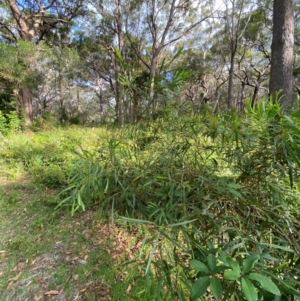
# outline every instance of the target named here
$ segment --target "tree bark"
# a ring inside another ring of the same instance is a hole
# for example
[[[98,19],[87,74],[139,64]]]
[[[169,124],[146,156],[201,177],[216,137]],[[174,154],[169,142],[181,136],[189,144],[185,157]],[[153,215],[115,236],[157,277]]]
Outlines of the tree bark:
[[[285,110],[292,105],[293,93],[292,77],[293,67],[294,30],[294,17],[293,0],[274,0],[273,9],[273,36],[271,48],[271,61],[270,84],[269,83],[270,93],[273,101],[280,100],[276,98],[278,93],[281,89],[282,92],[279,97],[284,110]]]
[[[29,125],[31,124],[33,119],[32,102],[32,95],[30,90],[26,87],[22,87],[20,93],[21,91],[21,99],[20,97],[21,104],[25,114],[24,119],[25,117],[25,125]]]
[[[47,30],[51,30],[55,27],[68,22],[78,14],[78,9],[83,4],[80,0],[72,2],[64,1],[48,0],[50,1],[28,1],[6,0],[5,1],[11,12],[13,18],[16,24],[12,24],[13,31],[11,31],[12,36],[4,37],[7,39],[14,42],[17,46],[17,39],[14,33],[17,31],[21,39],[25,41],[40,42],[44,36]],[[20,105],[24,105],[23,110],[26,116],[25,115],[26,124],[30,124],[33,118],[32,111],[32,94],[26,83],[23,83],[21,88],[17,87],[19,91],[18,96]],[[52,20],[51,25],[49,22],[47,29],[41,30],[46,21]],[[28,7],[32,5],[32,9]],[[19,61],[23,61],[21,57]],[[2,32],[0,34],[3,38]]]
[[[150,72],[150,104],[152,108],[152,114],[154,114],[156,110],[156,105],[157,105],[155,97],[155,79],[157,72],[158,66],[159,52],[155,49],[153,53],[153,56],[151,61]]]
[[[20,36],[24,41],[28,41],[32,40],[32,39],[35,34],[35,32],[33,28],[31,30],[28,26],[27,21],[23,14],[21,13],[17,4],[15,0],[7,0],[8,3],[13,16],[17,23],[17,28]],[[29,88],[25,86],[23,86],[20,90],[18,95],[19,103],[22,107],[24,115],[25,121],[25,125],[29,125],[31,124],[33,119],[32,108],[32,94]],[[35,24],[33,25],[37,28]]]
[[[116,76],[115,80],[116,84],[115,83],[116,95],[115,93],[116,99],[116,106],[115,108],[116,112],[116,116],[119,126],[123,126],[125,118],[124,97],[121,81],[120,83],[120,76],[123,72],[122,67],[121,69],[120,62],[116,59],[118,58],[114,57],[115,63],[115,76]],[[118,48],[121,54],[122,58],[124,57],[124,49],[123,26],[122,13],[121,4],[121,0],[116,0],[115,2],[116,8],[115,13],[115,17],[116,27],[115,27],[117,38]]]
[[[229,76],[228,85],[228,94],[227,105],[229,110],[232,109],[233,105],[233,80],[234,72],[235,62],[236,46],[234,45],[232,50],[230,62]]]

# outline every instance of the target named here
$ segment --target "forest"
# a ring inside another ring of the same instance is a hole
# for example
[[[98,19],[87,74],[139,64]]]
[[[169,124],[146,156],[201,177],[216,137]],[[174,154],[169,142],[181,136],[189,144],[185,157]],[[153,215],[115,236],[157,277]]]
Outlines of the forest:
[[[0,0],[0,301],[33,300],[141,300],[149,301],[222,300],[273,301],[300,300],[300,2],[296,0],[115,0],[85,1],[81,0]]]

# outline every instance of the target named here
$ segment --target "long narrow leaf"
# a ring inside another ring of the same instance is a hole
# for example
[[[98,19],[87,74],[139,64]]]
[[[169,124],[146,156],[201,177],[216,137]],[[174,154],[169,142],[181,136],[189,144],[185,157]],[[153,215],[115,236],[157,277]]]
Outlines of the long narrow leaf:
[[[121,215],[120,219],[125,221],[128,222],[142,224],[149,224],[154,225],[156,224],[150,221],[138,219],[130,218],[126,217],[122,217]]]
[[[242,291],[245,297],[248,301],[257,301],[258,297],[256,290],[252,282],[248,279],[243,277],[241,280],[241,285]]]
[[[146,276],[149,272],[152,260],[153,255],[156,250],[157,247],[159,242],[160,233],[158,233],[157,238],[156,236],[155,242],[153,246],[149,255],[149,256],[145,272],[145,274]]]
[[[269,278],[261,274],[255,273],[250,273],[249,276],[249,278],[259,283],[263,289],[275,295],[280,295],[280,291],[274,282]]]

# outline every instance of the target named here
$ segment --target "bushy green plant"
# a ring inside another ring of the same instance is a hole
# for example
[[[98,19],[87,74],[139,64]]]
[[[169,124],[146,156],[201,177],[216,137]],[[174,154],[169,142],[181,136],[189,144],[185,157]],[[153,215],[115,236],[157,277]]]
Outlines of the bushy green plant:
[[[195,259],[190,261],[191,267],[197,271],[197,280],[193,283],[192,290],[192,299],[195,300],[206,294],[209,286],[212,294],[216,300],[222,299],[227,300],[233,298],[244,298],[249,301],[264,300],[273,300],[284,294],[287,287],[295,297],[300,295],[296,290],[289,286],[288,281],[283,281],[277,273],[276,268],[271,260],[268,261],[265,254],[241,254],[237,260],[233,258],[226,252],[220,250],[215,252],[208,252],[205,262]]]
[[[143,250],[149,254],[145,264],[152,288],[155,280],[157,291],[156,300],[186,300],[195,281],[190,279],[189,260],[198,260],[209,268],[208,261],[214,258],[219,265],[227,266],[224,271],[210,270],[211,274],[197,276],[201,285],[203,294],[209,297],[209,293],[206,289],[211,282],[215,296],[220,294],[219,280],[222,284],[221,294],[238,298],[255,299],[256,294],[268,300],[270,292],[263,287],[267,281],[265,277],[270,277],[279,289],[282,298],[295,296],[300,284],[293,276],[299,259],[300,249],[298,239],[300,232],[298,213],[300,206],[296,180],[300,167],[299,162],[300,154],[298,145],[300,129],[299,112],[294,112],[289,116],[282,114],[279,105],[262,101],[253,108],[248,106],[244,115],[234,112],[214,115],[207,106],[201,115],[187,116],[170,113],[152,122],[143,122],[137,125],[129,125],[111,134],[92,150],[82,149],[69,176],[68,187],[61,193],[65,196],[58,207],[69,206],[72,214],[91,206],[96,206],[113,217],[118,213],[127,221],[146,224],[152,234],[144,241]],[[239,273],[234,280],[227,279],[229,270],[233,270],[234,261]],[[257,254],[259,259],[253,269],[246,271],[244,266],[257,259]],[[206,241],[212,241],[213,251],[206,252]],[[245,290],[250,287],[250,296]]]
[[[16,111],[11,111],[7,114],[8,124],[9,130],[12,131],[20,130],[22,122],[18,115]]]
[[[15,204],[22,200],[22,198],[19,191],[17,190],[11,190],[9,193],[2,196],[4,201],[6,202],[4,203],[11,204]]]
[[[30,174],[32,178],[35,183],[43,185],[50,188],[59,188],[65,184],[66,182],[66,177],[61,167],[56,165],[44,166],[39,165],[32,167],[30,170]]]
[[[7,121],[2,112],[0,110],[0,132],[2,135],[6,134],[8,129],[7,128]]]
[[[60,193],[63,195],[69,195],[59,203],[58,207],[67,206],[71,206],[71,211],[72,215],[78,210],[80,209],[84,211],[87,206],[89,206],[95,202],[103,202],[105,199],[106,193],[110,184],[105,168],[96,161],[87,159],[82,159],[76,164],[74,166],[69,175],[68,183],[68,187]]]
[[[39,117],[34,120],[32,125],[31,126],[32,130],[37,131],[42,131],[40,130],[46,131],[44,130],[49,130],[53,129],[58,126],[59,123],[58,120],[53,113],[49,112],[45,112]]]
[[[12,111],[4,115],[0,110],[0,133],[4,134],[8,134],[10,132],[14,132],[20,129],[21,127],[21,121],[17,113],[18,112]]]

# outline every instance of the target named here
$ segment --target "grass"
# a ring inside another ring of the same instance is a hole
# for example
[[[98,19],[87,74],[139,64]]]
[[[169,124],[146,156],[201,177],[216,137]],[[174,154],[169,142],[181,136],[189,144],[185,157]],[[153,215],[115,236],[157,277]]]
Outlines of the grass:
[[[297,183],[298,166],[297,165],[298,149],[289,138],[298,139],[297,120],[291,125],[280,119],[261,120],[259,116],[220,115],[214,117],[208,112],[202,116],[171,117],[127,126],[122,129],[101,127],[95,128],[68,127],[34,132],[12,134],[0,143],[1,189],[0,213],[1,223],[0,249],[1,257],[0,300],[137,300],[188,300],[195,280],[202,277],[188,264],[192,258],[208,265],[208,257],[223,263],[229,257],[242,266],[244,259],[254,254],[258,262],[253,271],[272,278],[287,299],[297,295],[291,286],[300,288],[295,276],[300,248],[297,239],[300,229],[297,213],[300,207],[298,190],[288,185]],[[231,285],[221,269],[213,278],[222,280],[223,295],[230,294],[243,298],[238,280]],[[276,123],[278,133],[273,139],[265,135],[270,120]],[[255,290],[266,294],[255,281]],[[210,299],[209,290],[203,290]]]
[[[132,249],[139,239],[123,226],[104,224],[103,217],[98,212],[90,211],[73,217],[67,212],[55,212],[47,201],[55,191],[38,187],[27,181],[20,178],[8,181],[2,178],[0,209],[1,230],[0,253],[0,301],[15,300],[47,300],[50,295],[52,300],[117,300],[121,295],[124,300],[133,300],[126,296],[129,284],[123,280],[128,265],[132,267],[138,275],[143,272],[133,263],[128,263],[127,256],[133,256],[134,251]],[[122,230],[122,237],[119,236]]]

